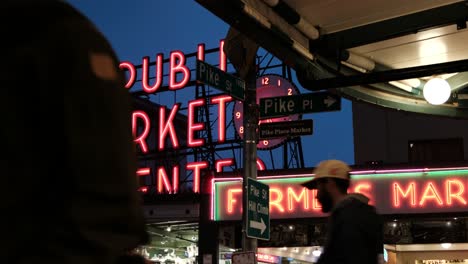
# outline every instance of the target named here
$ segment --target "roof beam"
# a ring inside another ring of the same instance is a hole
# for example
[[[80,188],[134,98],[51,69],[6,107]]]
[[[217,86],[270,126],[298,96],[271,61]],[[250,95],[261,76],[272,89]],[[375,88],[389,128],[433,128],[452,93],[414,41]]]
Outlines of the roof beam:
[[[304,88],[311,90],[319,90],[360,85],[363,85],[393,81],[416,78],[447,73],[460,72],[468,71],[468,59],[456,61],[413,67],[410,68],[396,69],[346,76],[318,79],[311,78],[314,73],[309,73],[301,74],[301,72],[297,72],[297,76],[299,81]]]

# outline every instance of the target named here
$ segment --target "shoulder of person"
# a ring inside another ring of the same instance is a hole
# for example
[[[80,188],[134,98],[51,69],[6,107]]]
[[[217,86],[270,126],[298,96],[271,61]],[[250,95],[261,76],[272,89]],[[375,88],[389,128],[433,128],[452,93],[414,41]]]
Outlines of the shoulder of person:
[[[360,219],[367,218],[370,216],[376,216],[378,215],[375,207],[365,202],[360,199],[350,198],[349,198],[340,205],[337,209],[335,213],[337,215],[345,216],[345,219],[348,215],[356,219]]]

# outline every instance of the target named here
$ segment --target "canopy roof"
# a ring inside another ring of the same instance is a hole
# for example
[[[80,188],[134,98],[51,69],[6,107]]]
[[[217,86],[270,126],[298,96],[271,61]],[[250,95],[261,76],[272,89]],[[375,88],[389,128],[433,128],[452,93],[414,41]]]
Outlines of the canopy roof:
[[[312,91],[326,89],[330,90],[347,98],[401,110],[460,118],[468,118],[468,51],[466,22],[468,18],[468,1],[428,0],[352,0],[195,0],[203,6],[238,30],[296,70],[297,76],[303,87]],[[431,105],[424,99],[422,91],[425,83],[434,75],[446,79],[451,86],[452,96],[447,102],[441,105]]]

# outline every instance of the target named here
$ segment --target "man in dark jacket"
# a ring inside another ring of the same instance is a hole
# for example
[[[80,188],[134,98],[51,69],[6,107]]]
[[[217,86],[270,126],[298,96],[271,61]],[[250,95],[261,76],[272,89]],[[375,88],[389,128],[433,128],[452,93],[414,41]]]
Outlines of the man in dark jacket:
[[[321,203],[323,212],[327,213],[331,212],[329,220],[328,233],[328,237],[323,252],[318,261],[319,264],[375,264],[380,262],[381,256],[383,249],[383,229],[382,222],[374,207],[368,204],[368,199],[364,195],[358,194],[347,194],[347,190],[350,184],[350,169],[348,165],[341,161],[337,160],[326,160],[317,165],[314,171],[315,176],[312,180],[301,184],[310,189],[317,189],[317,199]]]
[[[0,133],[2,156],[0,164],[2,182],[0,186],[1,232],[0,259],[3,264],[29,263],[46,264],[87,263],[105,264],[116,263],[119,256],[145,242],[146,234],[142,208],[136,190],[136,159],[130,124],[131,119],[130,96],[124,88],[124,75],[118,69],[118,61],[110,45],[90,21],[65,2],[49,0],[5,0],[0,5],[0,14],[2,42],[2,62],[0,66],[0,120],[1,126]]]

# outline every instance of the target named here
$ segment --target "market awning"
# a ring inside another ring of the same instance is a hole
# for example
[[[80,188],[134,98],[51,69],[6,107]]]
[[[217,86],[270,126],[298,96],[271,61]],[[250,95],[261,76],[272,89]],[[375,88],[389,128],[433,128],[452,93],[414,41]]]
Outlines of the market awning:
[[[468,1],[429,0],[395,0],[391,1],[379,0],[370,1],[360,0],[351,1],[341,0],[196,0],[200,4],[225,21],[296,70],[298,79],[304,88],[313,91],[327,89],[355,101],[360,101],[400,110],[459,118],[468,118],[468,54],[466,22],[468,18]],[[438,106],[428,103],[423,95],[423,89],[427,82],[437,76],[449,83],[451,92],[449,99]]]

